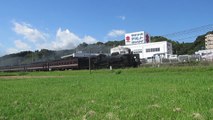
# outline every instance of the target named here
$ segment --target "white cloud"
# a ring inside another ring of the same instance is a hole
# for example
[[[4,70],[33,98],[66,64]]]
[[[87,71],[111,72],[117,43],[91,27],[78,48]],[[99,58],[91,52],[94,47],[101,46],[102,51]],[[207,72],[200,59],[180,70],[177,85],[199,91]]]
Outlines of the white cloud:
[[[86,44],[91,44],[99,42],[94,38],[90,36],[86,36],[83,38],[83,42],[88,43]]]
[[[72,49],[78,46],[79,44],[84,42],[89,44],[96,43],[97,41],[96,39],[90,36],[85,36],[82,38],[81,38],[77,35],[71,32],[68,29],[62,30],[60,27],[57,31],[56,35],[56,39],[53,41],[49,43],[41,44],[37,44],[37,47],[40,49],[45,48],[55,50]]]
[[[108,35],[110,37],[118,37],[124,35],[125,35],[126,31],[124,30],[113,30],[109,32]]]
[[[25,43],[20,40],[15,40],[14,43],[17,49],[21,51],[30,50],[32,48],[27,44]]]
[[[56,34],[56,40],[52,42],[52,45],[51,45],[53,49],[57,50],[66,49],[71,49],[75,47],[80,43],[81,43],[81,40],[78,36],[71,32],[67,29],[63,31],[63,30],[60,29],[62,28],[59,28]]]
[[[0,44],[0,49],[4,48],[3,47],[3,44],[1,42]],[[0,58],[3,54],[3,50],[1,50],[0,53]]]
[[[18,34],[18,35],[22,35],[23,38],[20,38],[23,40],[15,40],[14,43],[14,47],[12,48],[7,49],[7,53],[13,53],[25,50],[35,50],[46,49],[55,50],[72,49],[76,47],[81,43],[85,42],[89,44],[96,43],[97,41],[96,39],[91,36],[87,35],[82,37],[80,37],[74,33],[69,30],[70,29],[65,29],[63,30],[60,28],[57,30],[55,35],[52,35],[41,32],[37,29],[32,27],[30,24],[13,22],[13,28],[14,32]],[[26,43],[31,43],[29,44]]]
[[[19,52],[19,50],[15,48],[9,48],[6,50],[6,54],[10,54]]]
[[[125,19],[126,21],[126,16],[118,16],[118,18],[124,21]]]
[[[15,40],[14,43],[15,47],[13,48],[8,48],[6,51],[7,54],[17,53],[17,52],[29,50],[32,48],[27,44],[20,40]]]
[[[42,32],[41,32],[38,30],[34,28],[32,28],[32,26],[30,24],[22,23],[23,24],[15,22],[13,23],[14,25],[13,29],[17,34],[22,35],[23,35],[25,39],[30,40],[32,42],[36,42],[40,40],[46,40],[47,34]]]

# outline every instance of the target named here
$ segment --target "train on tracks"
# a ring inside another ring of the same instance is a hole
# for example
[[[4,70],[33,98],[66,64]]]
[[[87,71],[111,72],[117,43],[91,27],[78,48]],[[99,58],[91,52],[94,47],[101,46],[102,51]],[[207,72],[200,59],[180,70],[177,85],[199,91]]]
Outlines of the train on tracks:
[[[0,66],[0,72],[10,72],[29,71],[45,71],[64,70],[68,70],[73,69],[71,70],[84,69],[93,69],[110,68],[117,68],[132,67],[136,67],[140,64],[139,55],[137,54],[133,54],[130,52],[122,54],[118,53],[114,53],[110,55],[100,54],[85,56],[71,56],[67,57],[57,60],[42,62],[37,62],[29,64],[24,64],[9,66]]]

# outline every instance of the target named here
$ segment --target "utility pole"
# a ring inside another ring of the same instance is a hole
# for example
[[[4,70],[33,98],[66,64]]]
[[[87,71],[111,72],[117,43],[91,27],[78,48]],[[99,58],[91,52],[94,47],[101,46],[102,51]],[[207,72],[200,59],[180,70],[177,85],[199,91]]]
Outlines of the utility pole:
[[[91,51],[90,49],[89,56],[89,71],[91,75]]]
[[[31,63],[33,63],[33,51],[31,54],[32,54],[31,58],[32,56],[31,60]]]

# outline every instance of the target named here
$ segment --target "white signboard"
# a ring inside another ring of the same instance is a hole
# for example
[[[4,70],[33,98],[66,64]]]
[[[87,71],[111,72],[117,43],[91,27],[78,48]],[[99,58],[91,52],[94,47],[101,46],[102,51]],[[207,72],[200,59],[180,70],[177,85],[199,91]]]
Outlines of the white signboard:
[[[150,38],[149,34],[144,32],[145,31],[143,31],[139,32],[129,33],[125,34],[125,44],[127,45],[138,44],[149,43],[150,42]]]

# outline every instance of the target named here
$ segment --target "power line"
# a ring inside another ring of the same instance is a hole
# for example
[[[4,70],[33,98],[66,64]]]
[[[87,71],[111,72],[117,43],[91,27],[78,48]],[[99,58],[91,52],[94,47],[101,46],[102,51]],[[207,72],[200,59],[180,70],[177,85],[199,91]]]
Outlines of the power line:
[[[199,35],[193,35],[195,36],[191,36],[183,38],[176,39],[177,41],[190,39],[191,38],[195,38]]]
[[[207,25],[206,25],[199,27],[194,28],[182,31],[168,34],[162,35],[164,37],[177,40],[182,40],[196,37],[204,33],[205,31],[205,33],[209,31],[213,31],[213,24],[209,24]]]
[[[178,32],[167,34],[166,34],[162,36],[169,37],[174,37],[182,35],[184,35],[197,32],[209,30],[213,30],[213,24],[208,24],[210,25],[205,25],[203,26],[190,29]]]

